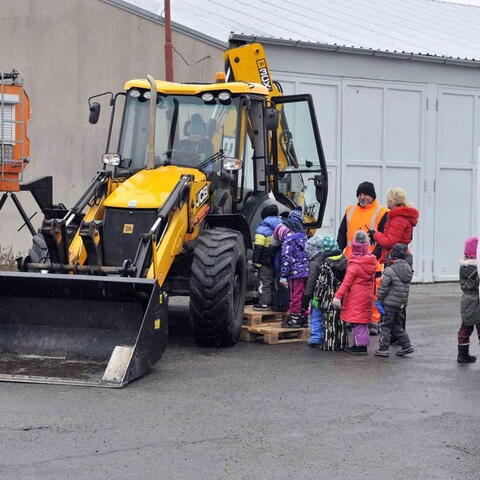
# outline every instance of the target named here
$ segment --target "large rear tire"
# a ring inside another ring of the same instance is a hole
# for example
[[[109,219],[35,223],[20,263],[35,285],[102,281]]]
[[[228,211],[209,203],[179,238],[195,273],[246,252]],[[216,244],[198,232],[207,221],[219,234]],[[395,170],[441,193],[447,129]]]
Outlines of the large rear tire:
[[[244,241],[242,235],[237,231],[225,228],[217,228],[210,230],[205,230],[200,234],[194,252],[190,289],[190,317],[192,325],[193,336],[196,342],[201,345],[222,347],[234,345],[239,339],[243,315],[246,286],[246,261]]]

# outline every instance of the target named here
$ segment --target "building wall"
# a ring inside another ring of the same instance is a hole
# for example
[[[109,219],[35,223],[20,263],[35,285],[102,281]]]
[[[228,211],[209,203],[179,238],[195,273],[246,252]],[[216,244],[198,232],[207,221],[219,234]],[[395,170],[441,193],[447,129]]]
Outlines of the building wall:
[[[420,221],[413,240],[415,278],[419,281],[456,280],[464,239],[477,233],[476,182],[476,166],[480,137],[480,70],[476,68],[339,53],[267,45],[267,51],[274,78],[281,81],[286,94],[312,93],[329,170],[329,196],[323,229],[325,233],[336,233],[346,207],[355,201],[356,186],[363,180],[375,182],[378,198],[384,201],[387,188],[398,186],[405,188],[412,202],[420,211]]]
[[[31,144],[31,162],[26,172],[26,180],[45,175],[54,175],[54,201],[70,206],[79,196],[101,165],[101,156],[105,148],[108,114],[107,102],[103,101],[101,120],[96,126],[88,124],[88,97],[104,91],[121,91],[126,80],[133,78],[144,78],[148,72],[158,79],[164,79],[164,30],[161,24],[99,0],[2,0],[0,12],[0,42],[2,52],[0,58],[0,71],[15,69],[21,72],[31,101],[32,114],[29,129]],[[175,81],[213,81],[215,72],[223,69],[222,49],[174,30],[172,43],[185,59],[174,53]],[[11,201],[7,201],[0,215],[0,246],[13,245],[15,251],[24,250],[31,242],[26,228],[17,235],[16,231],[22,222]],[[20,193],[19,197],[30,215],[38,210],[28,193]],[[38,226],[41,215],[37,214],[32,221]]]

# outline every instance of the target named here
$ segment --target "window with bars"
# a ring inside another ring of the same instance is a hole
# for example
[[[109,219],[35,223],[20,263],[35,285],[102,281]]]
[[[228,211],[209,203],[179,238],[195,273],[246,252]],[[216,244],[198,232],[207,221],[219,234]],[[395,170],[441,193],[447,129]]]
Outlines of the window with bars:
[[[15,104],[3,102],[3,105],[0,101],[0,141],[6,144],[13,145],[15,142]]]
[[[4,98],[2,103],[2,96],[0,96],[0,158],[2,162],[7,161],[11,161],[13,157],[13,147],[15,144],[15,103],[7,102]]]

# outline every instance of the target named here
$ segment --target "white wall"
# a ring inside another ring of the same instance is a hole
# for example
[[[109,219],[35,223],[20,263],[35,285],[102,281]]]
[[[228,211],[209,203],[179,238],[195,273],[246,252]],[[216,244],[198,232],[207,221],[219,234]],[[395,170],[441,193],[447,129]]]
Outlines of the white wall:
[[[148,72],[158,79],[164,79],[164,32],[163,25],[99,0],[0,0],[0,44],[2,48],[0,58],[0,71],[10,71],[14,68],[22,73],[31,102],[32,112],[29,130],[31,145],[31,162],[25,172],[27,181],[45,175],[54,175],[54,202],[64,202],[69,208],[78,199],[98,169],[102,167],[101,158],[105,148],[109,111],[107,101],[102,100],[102,112],[100,121],[96,126],[88,123],[88,97],[102,92],[122,90],[124,83],[133,78],[144,78]],[[216,71],[223,69],[223,50],[174,30],[173,43],[185,61],[175,52],[174,57],[175,81],[214,81]],[[22,222],[12,202],[8,200],[0,213],[0,246],[7,247],[13,245],[15,252],[24,251],[32,242],[25,227],[18,235],[16,231]],[[39,210],[29,193],[20,193],[19,197],[30,215]],[[36,228],[40,225],[40,211],[33,219]]]

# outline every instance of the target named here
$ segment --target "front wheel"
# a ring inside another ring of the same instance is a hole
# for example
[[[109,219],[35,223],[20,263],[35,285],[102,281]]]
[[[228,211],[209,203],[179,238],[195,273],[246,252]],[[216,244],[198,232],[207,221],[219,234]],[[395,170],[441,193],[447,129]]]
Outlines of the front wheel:
[[[199,236],[193,257],[190,290],[190,315],[194,339],[197,343],[202,345],[223,347],[233,345],[238,341],[242,322],[246,287],[246,262],[244,241],[242,236],[239,232],[225,228],[216,228],[211,230],[204,230]]]

